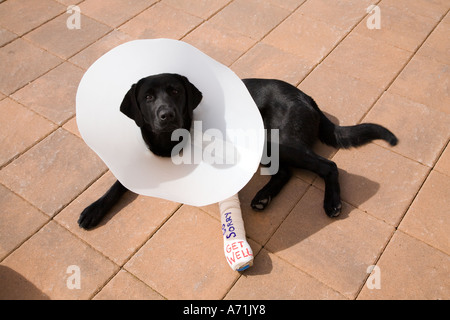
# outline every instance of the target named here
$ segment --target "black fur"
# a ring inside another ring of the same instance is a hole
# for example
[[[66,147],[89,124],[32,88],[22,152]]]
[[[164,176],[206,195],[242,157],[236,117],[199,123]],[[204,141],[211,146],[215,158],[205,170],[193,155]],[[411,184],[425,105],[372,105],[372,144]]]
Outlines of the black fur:
[[[263,189],[259,191],[252,201],[251,205],[254,210],[263,210],[288,181],[291,175],[289,167],[303,168],[319,175],[325,182],[324,210],[328,216],[333,217],[338,216],[341,210],[340,191],[338,179],[338,170],[335,163],[316,154],[312,150],[312,146],[317,138],[324,143],[337,148],[343,148],[358,147],[376,139],[381,139],[387,141],[393,146],[398,143],[397,138],[387,129],[376,124],[361,124],[354,126],[339,126],[332,123],[321,111],[313,99],[295,87],[285,82],[277,80],[255,79],[243,79],[245,84],[260,110],[266,129],[279,129],[280,157],[280,168]]]
[[[353,126],[339,126],[334,124],[322,113],[313,99],[295,87],[285,82],[277,80],[255,79],[244,79],[243,81],[260,110],[266,129],[279,129],[279,169],[256,195],[250,204],[254,210],[263,210],[281,190],[291,177],[290,166],[309,170],[319,175],[325,182],[324,210],[328,216],[333,217],[338,216],[341,210],[340,190],[338,178],[338,170],[335,163],[316,154],[312,150],[313,143],[318,139],[324,143],[337,148],[358,147],[376,139],[385,140],[393,146],[397,144],[398,140],[389,130],[376,124],[361,124]],[[185,112],[182,120],[178,119],[178,124],[185,128],[189,128],[192,120],[192,111],[201,101],[201,93],[181,75],[165,75],[142,79],[132,87],[125,97],[120,110],[134,120],[141,129],[145,141],[149,147],[155,154],[163,156],[170,156],[170,152],[175,143],[170,140],[170,130],[157,132],[152,127],[148,112],[145,111],[146,100],[142,98],[155,83],[160,84],[173,78],[185,79]],[[81,227],[87,229],[95,227],[104,216],[127,190],[117,181],[105,195],[84,210],[78,222]],[[173,129],[177,126],[169,126],[168,129]]]
[[[171,141],[171,135],[174,130],[182,128],[189,130],[192,122],[193,111],[202,100],[202,94],[195,86],[190,83],[186,77],[175,74],[159,74],[161,75],[152,76],[139,80],[137,84],[133,84],[131,88],[124,97],[119,110],[134,121],[141,130],[142,136],[147,145],[152,152],[159,156],[167,157],[171,155],[171,151],[178,141]]]

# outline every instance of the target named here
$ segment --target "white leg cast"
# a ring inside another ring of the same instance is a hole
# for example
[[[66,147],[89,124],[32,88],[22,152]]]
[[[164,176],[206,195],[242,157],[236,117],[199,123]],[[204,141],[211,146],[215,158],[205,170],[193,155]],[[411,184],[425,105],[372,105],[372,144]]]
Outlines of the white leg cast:
[[[232,269],[236,271],[242,271],[253,265],[253,253],[251,248],[246,239],[244,224],[238,196],[237,194],[223,201],[219,202],[219,207],[221,214],[221,219],[224,242],[224,251],[227,261]]]

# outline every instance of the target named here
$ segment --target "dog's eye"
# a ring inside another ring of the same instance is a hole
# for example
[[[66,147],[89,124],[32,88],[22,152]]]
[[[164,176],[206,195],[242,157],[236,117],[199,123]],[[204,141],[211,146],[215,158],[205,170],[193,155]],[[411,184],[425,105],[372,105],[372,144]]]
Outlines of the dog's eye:
[[[170,93],[173,95],[178,95],[179,93],[179,91],[177,89],[173,88],[170,90]]]
[[[147,96],[146,94],[146,99],[147,101],[151,101],[154,100],[154,96],[150,94],[148,94]]]

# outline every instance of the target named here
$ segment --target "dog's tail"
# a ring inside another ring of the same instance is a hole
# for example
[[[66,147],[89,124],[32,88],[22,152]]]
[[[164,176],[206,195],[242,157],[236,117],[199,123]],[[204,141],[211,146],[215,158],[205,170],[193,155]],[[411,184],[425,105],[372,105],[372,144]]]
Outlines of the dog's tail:
[[[398,141],[397,137],[390,131],[384,127],[376,124],[369,123],[365,123],[352,126],[339,126],[330,121],[320,110],[314,102],[315,108],[319,111],[320,115],[319,138],[322,142],[336,148],[348,148],[361,146],[375,140],[379,139],[387,141],[392,146],[397,145]]]

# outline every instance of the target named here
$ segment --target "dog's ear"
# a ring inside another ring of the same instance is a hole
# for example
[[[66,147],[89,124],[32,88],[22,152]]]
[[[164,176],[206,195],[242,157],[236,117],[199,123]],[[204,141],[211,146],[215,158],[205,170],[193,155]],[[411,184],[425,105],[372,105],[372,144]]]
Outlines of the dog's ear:
[[[189,113],[192,118],[192,116],[193,110],[199,105],[203,97],[202,93],[184,76],[178,75],[182,81],[183,81],[186,92],[187,106],[187,110]]]
[[[132,86],[126,94],[122,102],[120,107],[120,111],[130,118],[134,120],[139,128],[143,126],[143,118],[137,102],[137,96],[139,81],[137,84],[133,84]]]

